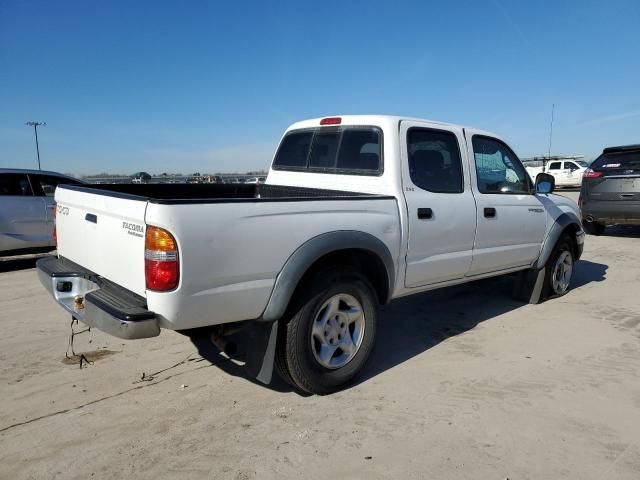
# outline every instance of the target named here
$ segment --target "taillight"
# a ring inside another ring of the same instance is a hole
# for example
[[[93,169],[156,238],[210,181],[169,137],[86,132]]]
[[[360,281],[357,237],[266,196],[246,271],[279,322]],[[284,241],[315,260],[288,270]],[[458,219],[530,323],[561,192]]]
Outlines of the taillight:
[[[56,223],[57,207],[57,203],[56,205],[54,202],[52,211],[53,225],[53,240],[56,245],[57,245],[57,232]]]
[[[145,270],[146,288],[150,290],[159,291],[168,291],[176,288],[179,281],[179,271],[178,250],[177,243],[172,235],[167,230],[157,227],[151,226],[147,226],[145,238]]]
[[[341,124],[341,117],[328,117],[320,120],[320,125],[336,125]]]
[[[597,178],[602,176],[602,173],[598,171],[596,171],[590,168],[588,168],[584,171],[583,176],[583,178]]]

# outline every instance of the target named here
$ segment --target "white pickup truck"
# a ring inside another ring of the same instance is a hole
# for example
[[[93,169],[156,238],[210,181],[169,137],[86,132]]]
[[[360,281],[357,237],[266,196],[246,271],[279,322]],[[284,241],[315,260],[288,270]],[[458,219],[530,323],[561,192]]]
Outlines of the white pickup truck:
[[[424,120],[390,116],[343,116],[302,121],[289,127],[281,140],[265,184],[241,185],[196,184],[61,186],[56,191],[58,256],[40,260],[37,265],[41,282],[72,317],[115,336],[128,339],[153,337],[163,329],[183,330],[210,326],[218,339],[244,325],[255,339],[248,353],[249,370],[262,382],[270,382],[273,366],[284,379],[300,390],[320,394],[338,390],[361,370],[374,345],[377,305],[414,293],[516,272],[516,295],[530,302],[567,293],[575,263],[582,254],[584,236],[576,203],[553,194],[554,178],[542,173],[535,187],[516,155],[500,137],[480,130]]]
[[[535,183],[538,174],[543,173],[547,173],[553,176],[557,187],[580,187],[582,182],[582,178],[585,171],[588,167],[588,163],[581,160],[575,160],[556,160],[548,161],[546,165],[537,167],[525,165],[526,170]]]

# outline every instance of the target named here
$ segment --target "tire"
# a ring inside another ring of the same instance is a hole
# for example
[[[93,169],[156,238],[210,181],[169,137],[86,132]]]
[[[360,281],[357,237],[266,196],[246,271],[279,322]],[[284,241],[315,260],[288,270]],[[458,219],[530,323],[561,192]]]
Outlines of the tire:
[[[584,221],[582,222],[584,230],[588,234],[598,236],[603,234],[605,230],[606,226],[600,223],[596,222],[590,222]]]
[[[552,253],[545,266],[545,275],[542,293],[543,299],[558,297],[565,295],[569,290],[575,264],[574,246],[570,237],[564,234],[558,241]]]
[[[299,288],[290,310],[281,321],[276,357],[276,367],[283,379],[303,391],[315,394],[328,394],[340,390],[361,371],[373,347],[376,333],[377,299],[375,291],[366,277],[356,270],[334,267],[320,272]]]

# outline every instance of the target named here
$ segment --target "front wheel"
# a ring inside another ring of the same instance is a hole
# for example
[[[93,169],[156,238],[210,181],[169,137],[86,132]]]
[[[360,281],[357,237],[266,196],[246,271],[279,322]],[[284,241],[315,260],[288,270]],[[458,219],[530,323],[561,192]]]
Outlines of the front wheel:
[[[337,391],[355,377],[363,367],[373,347],[376,331],[377,297],[367,278],[357,271],[339,268],[333,268],[319,273],[297,292],[297,306],[284,318],[278,341],[278,351],[276,357],[276,367],[283,378],[294,386],[309,393],[326,394]]]
[[[557,243],[546,265],[545,277],[543,291],[543,298],[557,297],[564,295],[568,292],[570,285],[574,269],[574,251],[571,239],[565,235]]]

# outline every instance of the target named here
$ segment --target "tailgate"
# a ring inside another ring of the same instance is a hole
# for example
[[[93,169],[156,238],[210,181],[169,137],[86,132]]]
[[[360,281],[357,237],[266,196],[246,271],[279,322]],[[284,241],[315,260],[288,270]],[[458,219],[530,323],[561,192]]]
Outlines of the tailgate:
[[[592,200],[607,201],[636,201],[640,202],[640,174],[636,175],[631,174],[627,175],[606,175],[593,179],[588,184],[588,191],[589,195]]]
[[[56,190],[55,197],[57,205],[56,225],[57,233],[58,254],[107,279],[139,295],[145,295],[144,250],[145,240],[144,236],[145,226],[144,220],[147,203],[146,199],[124,198],[112,196],[107,192],[102,193],[74,190],[61,187]]]

